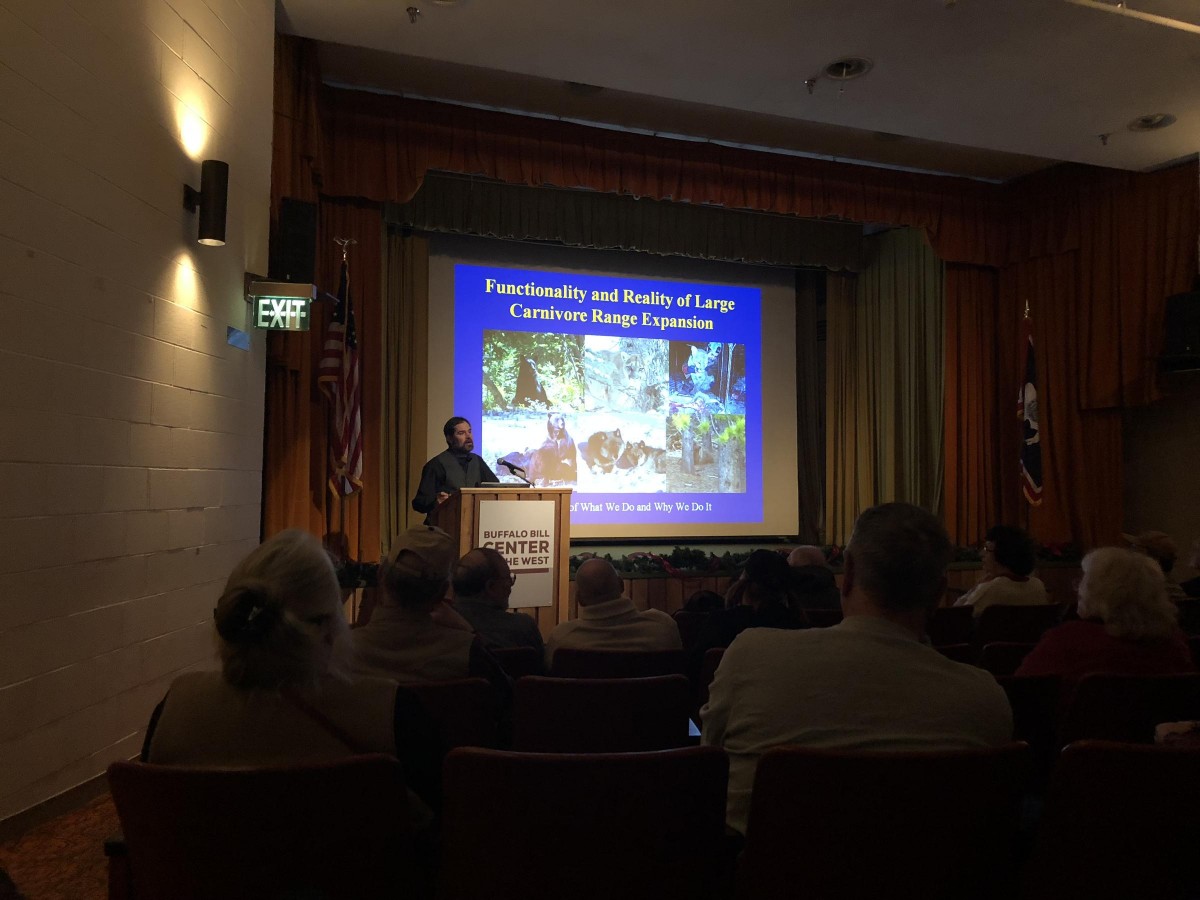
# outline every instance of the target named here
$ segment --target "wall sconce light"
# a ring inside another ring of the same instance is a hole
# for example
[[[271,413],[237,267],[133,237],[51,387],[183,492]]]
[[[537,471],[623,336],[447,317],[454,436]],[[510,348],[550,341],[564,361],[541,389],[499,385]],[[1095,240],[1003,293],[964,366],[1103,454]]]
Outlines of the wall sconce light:
[[[209,159],[201,163],[201,185],[198,191],[189,185],[184,184],[184,206],[190,213],[199,210],[198,229],[198,243],[210,246],[223,246],[225,242],[229,165],[224,161]]]

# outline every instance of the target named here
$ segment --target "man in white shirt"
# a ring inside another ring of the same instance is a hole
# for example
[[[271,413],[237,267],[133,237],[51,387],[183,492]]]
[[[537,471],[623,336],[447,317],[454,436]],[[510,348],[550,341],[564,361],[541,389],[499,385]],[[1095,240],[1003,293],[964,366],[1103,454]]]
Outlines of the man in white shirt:
[[[557,625],[546,641],[546,665],[549,670],[555,650],[565,647],[602,650],[663,650],[682,649],[680,634],[674,620],[664,612],[652,609],[639,611],[630,600],[622,597],[623,581],[608,560],[594,558],[584,562],[576,572],[575,583],[579,617]]]
[[[1003,745],[1012,738],[1012,716],[1006,695],[987,671],[951,661],[923,641],[926,619],[944,593],[951,546],[943,526],[933,515],[910,504],[890,503],[867,510],[858,518],[846,555],[842,592],[843,623],[829,628],[798,630],[752,629],[742,633],[727,650],[710,689],[710,700],[702,710],[702,743],[723,747],[730,755],[728,825],[744,834],[757,761],[766,750],[784,744],[847,750],[950,750]]]

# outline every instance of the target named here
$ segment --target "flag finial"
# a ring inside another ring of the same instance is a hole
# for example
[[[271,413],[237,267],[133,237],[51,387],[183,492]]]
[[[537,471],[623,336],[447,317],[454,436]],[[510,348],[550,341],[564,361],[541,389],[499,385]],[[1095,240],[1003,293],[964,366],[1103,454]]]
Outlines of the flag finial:
[[[341,247],[342,253],[342,259],[343,263],[347,262],[348,254],[347,249],[349,245],[355,245],[359,242],[350,238],[340,238],[336,237],[332,240]]]

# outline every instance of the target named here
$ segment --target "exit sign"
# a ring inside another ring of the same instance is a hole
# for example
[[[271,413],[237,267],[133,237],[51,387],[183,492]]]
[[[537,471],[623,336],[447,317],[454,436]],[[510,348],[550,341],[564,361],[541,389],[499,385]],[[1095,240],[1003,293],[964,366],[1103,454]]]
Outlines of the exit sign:
[[[309,331],[312,300],[302,297],[286,297],[256,296],[254,300],[254,326],[259,329],[293,331]]]

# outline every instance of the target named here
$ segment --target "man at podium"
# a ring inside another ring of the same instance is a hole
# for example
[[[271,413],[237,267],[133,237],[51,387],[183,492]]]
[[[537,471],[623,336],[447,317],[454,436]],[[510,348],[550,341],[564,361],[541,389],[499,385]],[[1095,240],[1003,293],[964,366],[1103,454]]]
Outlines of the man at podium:
[[[468,487],[476,487],[485,482],[497,482],[497,477],[483,459],[473,452],[474,446],[471,423],[466,418],[455,416],[446,421],[443,431],[449,448],[431,459],[424,465],[417,493],[412,502],[413,509],[426,515],[426,524],[430,524],[429,513],[440,503],[447,499],[453,491]]]

